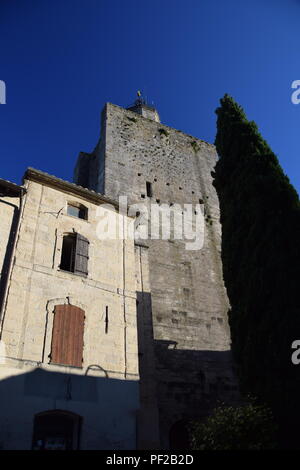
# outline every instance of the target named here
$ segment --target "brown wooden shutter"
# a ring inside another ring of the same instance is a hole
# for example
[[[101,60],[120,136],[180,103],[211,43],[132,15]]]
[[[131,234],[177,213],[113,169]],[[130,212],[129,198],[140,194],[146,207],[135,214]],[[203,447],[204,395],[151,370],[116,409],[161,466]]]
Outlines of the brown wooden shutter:
[[[70,305],[55,305],[52,337],[51,358],[51,363],[63,364],[80,367],[82,366],[83,348],[83,342],[84,324],[85,312],[80,308]]]
[[[76,235],[75,262],[74,269],[74,273],[87,275],[88,273],[88,263],[89,255],[88,257],[89,245],[89,241],[84,237],[78,233]]]

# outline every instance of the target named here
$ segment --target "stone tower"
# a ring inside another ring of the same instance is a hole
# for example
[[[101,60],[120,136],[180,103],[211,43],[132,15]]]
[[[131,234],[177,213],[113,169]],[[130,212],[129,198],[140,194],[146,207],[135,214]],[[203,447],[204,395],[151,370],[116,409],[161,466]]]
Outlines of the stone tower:
[[[80,153],[74,175],[74,182],[117,200],[119,196],[127,196],[129,205],[138,203],[173,206],[177,204],[184,209],[184,204],[191,204],[200,210],[205,218],[204,235],[204,247],[196,250],[187,250],[183,240],[165,239],[136,241],[137,281],[140,375],[140,394],[142,409],[139,426],[141,448],[153,447],[159,434],[159,444],[163,449],[181,447],[184,441],[185,421],[192,418],[202,418],[210,412],[218,399],[231,402],[237,396],[237,388],[232,367],[230,348],[230,334],[227,317],[228,301],[223,282],[220,248],[221,233],[218,198],[212,183],[212,172],[217,158],[215,146],[160,123],[158,112],[142,100],[138,100],[135,104],[127,109],[108,103],[102,113],[102,126],[100,139],[93,153]],[[145,279],[139,263],[140,259],[149,260],[149,279]]]

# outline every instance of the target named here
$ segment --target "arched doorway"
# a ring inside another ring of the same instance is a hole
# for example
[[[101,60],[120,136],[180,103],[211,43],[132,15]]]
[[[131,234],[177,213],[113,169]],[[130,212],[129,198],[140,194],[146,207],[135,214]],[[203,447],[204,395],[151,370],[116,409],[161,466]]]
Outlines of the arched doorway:
[[[36,414],[34,420],[32,450],[75,450],[79,448],[79,442],[81,422],[81,418],[80,416],[70,412],[61,410],[53,410]]]
[[[188,421],[186,420],[182,420],[175,422],[171,427],[169,433],[169,446],[171,450],[189,450],[190,448],[190,443],[188,427]]]

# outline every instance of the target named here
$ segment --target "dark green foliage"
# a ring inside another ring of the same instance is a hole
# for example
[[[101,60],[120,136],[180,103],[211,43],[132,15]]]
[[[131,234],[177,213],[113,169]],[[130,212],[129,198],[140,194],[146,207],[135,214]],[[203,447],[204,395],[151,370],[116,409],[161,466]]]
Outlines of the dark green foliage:
[[[193,450],[255,450],[274,449],[276,446],[276,426],[270,409],[266,406],[253,403],[249,403],[238,407],[227,406],[223,404],[215,409],[212,414],[204,422],[198,423],[193,423],[190,430],[191,438],[191,446]]]
[[[291,433],[293,426],[300,425],[300,366],[293,365],[291,361],[291,344],[296,339],[300,339],[300,298],[299,291],[300,269],[300,207],[298,195],[283,172],[275,155],[259,133],[256,124],[248,120],[240,106],[229,96],[225,95],[217,112],[217,133],[215,142],[219,158],[215,170],[214,184],[217,190],[220,202],[222,230],[222,254],[224,277],[231,306],[229,313],[233,351],[238,364],[242,389],[253,393],[270,404],[283,429]]]

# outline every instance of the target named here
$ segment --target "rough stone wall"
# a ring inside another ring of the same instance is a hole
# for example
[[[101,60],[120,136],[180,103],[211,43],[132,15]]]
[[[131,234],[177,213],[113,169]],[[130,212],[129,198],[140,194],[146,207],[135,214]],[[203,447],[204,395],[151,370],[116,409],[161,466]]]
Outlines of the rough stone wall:
[[[101,133],[101,137],[93,152],[89,153],[84,152],[80,152],[74,170],[73,179],[76,184],[104,194],[104,184],[105,180],[104,175],[104,164],[105,160],[101,156],[105,154],[106,132],[106,117],[105,113],[102,113]]]
[[[220,254],[221,228],[219,222],[219,208],[217,195],[212,183],[211,175],[217,156],[214,146],[184,133],[114,105],[108,103],[103,112],[105,147],[99,155],[99,167],[105,168],[104,177],[99,180],[99,190],[104,188],[106,195],[116,199],[121,195],[127,195],[129,203],[183,204],[187,203],[200,204],[205,217],[205,236],[204,247],[197,251],[186,251],[184,241],[149,240],[149,262],[158,405],[160,420],[161,446],[168,449],[170,428],[175,422],[192,417],[206,415],[219,398],[230,401],[236,397],[236,384],[232,369],[230,350],[230,334],[227,319],[228,302],[223,282]],[[147,198],[146,181],[152,183],[153,197]]]
[[[9,287],[9,293],[4,316],[2,340],[5,345],[5,357],[0,360],[1,398],[1,415],[6,424],[2,428],[0,443],[4,448],[30,448],[34,414],[49,409],[64,409],[83,415],[82,441],[81,449],[127,448],[136,448],[136,414],[139,407],[138,388],[139,375],[138,364],[136,306],[135,254],[133,241],[111,240],[98,240],[96,229],[99,219],[96,214],[97,205],[79,197],[33,181],[26,181],[27,191]],[[80,307],[85,311],[84,343],[82,368],[78,368],[49,364],[49,355],[51,348],[53,313],[55,305],[68,303]],[[88,277],[84,277],[59,269],[63,235],[75,231],[89,239]],[[72,399],[57,389],[57,375],[76,383],[80,380],[83,396]],[[46,386],[39,392],[39,385],[29,387],[27,394],[23,394],[25,376],[32,376],[33,367],[41,368]],[[88,221],[69,216],[66,211],[68,202],[80,203],[88,207]],[[23,403],[25,409],[17,416],[20,406],[7,406],[14,377],[22,374],[17,381],[13,397],[19,403]],[[83,393],[88,385],[87,376],[93,376],[95,393]],[[106,332],[105,313],[108,306],[108,327]],[[1,218],[8,216],[3,210]]]
[[[146,118],[153,120],[157,122],[160,122],[160,118],[156,109],[150,106],[146,105],[142,103],[136,103],[136,104],[128,108],[129,110],[141,115]]]

